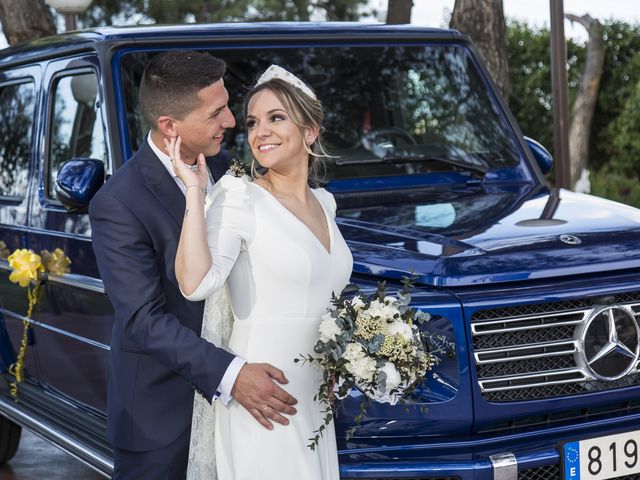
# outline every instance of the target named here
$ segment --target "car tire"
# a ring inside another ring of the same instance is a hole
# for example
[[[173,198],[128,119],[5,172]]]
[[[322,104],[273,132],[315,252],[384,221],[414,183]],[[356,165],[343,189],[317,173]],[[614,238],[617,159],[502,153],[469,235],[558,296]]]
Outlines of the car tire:
[[[0,416],[0,465],[7,462],[13,458],[18,448],[20,441],[22,428],[20,426],[4,417]]]

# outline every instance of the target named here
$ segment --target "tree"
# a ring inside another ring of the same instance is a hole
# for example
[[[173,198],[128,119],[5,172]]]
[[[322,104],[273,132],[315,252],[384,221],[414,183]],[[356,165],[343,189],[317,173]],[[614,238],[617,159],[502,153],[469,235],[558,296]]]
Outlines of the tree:
[[[126,1],[108,0],[95,0],[81,19],[86,27],[126,24],[137,16],[145,18],[153,22],[175,24],[191,22],[202,23],[243,20],[248,21],[309,21],[314,13],[323,15],[327,20],[358,20],[362,14],[361,8],[368,0],[173,0],[169,3],[165,0],[130,0]]]
[[[598,95],[601,77],[602,77],[605,52],[604,48],[603,29],[601,23],[587,14],[581,17],[567,13],[566,17],[573,22],[581,24],[587,31],[589,35],[585,52],[586,60],[578,91],[572,109],[569,139],[570,174],[571,184],[575,189],[579,181],[581,186],[578,190],[588,191],[588,172],[589,141],[592,121]]]
[[[640,207],[640,186],[638,177],[640,170],[640,110],[640,58],[637,54],[640,49],[640,27],[616,21],[603,23],[604,53],[604,68],[591,125],[588,167],[590,174],[591,193]],[[549,57],[549,28],[533,28],[523,23],[510,22],[508,29],[508,47],[511,88],[510,106],[524,134],[535,138],[552,151],[552,129]],[[581,74],[585,69],[586,47],[567,39],[569,104],[573,105],[578,95]]]
[[[456,0],[449,26],[469,35],[476,46],[488,70],[506,102],[509,97],[509,81],[506,39],[506,26],[502,0]]]
[[[11,45],[47,36],[54,35],[56,31],[54,20],[50,9],[45,5],[44,0],[21,0],[19,3],[14,0],[0,0],[0,22],[8,42]]]
[[[636,84],[633,93],[628,97],[620,114],[613,123],[610,130],[613,134],[613,143],[611,149],[613,154],[610,163],[611,168],[615,171],[630,178],[635,178],[636,182],[640,174],[640,78]],[[635,62],[640,64],[640,57]]]
[[[521,22],[511,21],[507,31],[508,57],[510,81],[510,94],[509,105],[517,120],[524,134],[539,141],[553,154],[553,129],[550,59],[549,51],[550,33],[548,27],[535,28]],[[577,90],[584,59],[584,48],[568,38],[567,45],[567,60],[569,68],[567,74],[569,89],[569,104],[573,103]]]
[[[413,0],[388,0],[387,18],[386,21],[387,24],[407,24],[411,22],[411,13],[413,5]]]
[[[614,147],[616,137],[621,133],[614,125],[627,100],[635,95],[636,84],[640,79],[640,62],[637,55],[640,50],[640,25],[632,25],[618,21],[612,21],[604,23],[604,35],[605,49],[604,70],[601,80],[598,98],[591,129],[590,146],[590,169],[602,169],[609,161],[613,161],[620,156],[620,151]]]

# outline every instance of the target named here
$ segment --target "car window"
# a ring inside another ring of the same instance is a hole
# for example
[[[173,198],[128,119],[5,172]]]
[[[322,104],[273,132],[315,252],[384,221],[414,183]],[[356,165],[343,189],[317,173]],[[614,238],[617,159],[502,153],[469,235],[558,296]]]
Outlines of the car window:
[[[55,199],[55,181],[58,172],[63,163],[74,158],[82,157],[96,159],[105,162],[105,170],[108,163],[108,157],[105,139],[105,129],[102,118],[98,92],[98,79],[94,72],[62,76],[54,82],[54,88],[49,147],[49,161],[47,189],[48,196]]]
[[[224,59],[227,65],[225,85],[230,95],[229,105],[237,120],[237,127],[225,135],[225,147],[237,157],[249,164],[251,154],[246,144],[246,135],[242,119],[242,105],[248,87],[254,84],[258,75],[271,64],[277,64],[298,75],[313,88],[325,106],[325,141],[334,157],[327,160],[327,178],[346,178],[406,175],[436,171],[466,170],[481,171],[518,166],[521,154],[514,142],[514,135],[495,100],[490,94],[466,48],[459,45],[433,45],[355,46],[237,50],[213,50],[209,53]],[[123,55],[122,74],[129,134],[133,152],[138,148],[148,128],[144,123],[137,100],[137,91],[142,70],[153,54],[144,51]]]
[[[27,189],[29,160],[31,151],[32,130],[34,121],[35,93],[35,87],[33,82],[25,82],[0,86],[0,197],[23,198]]]

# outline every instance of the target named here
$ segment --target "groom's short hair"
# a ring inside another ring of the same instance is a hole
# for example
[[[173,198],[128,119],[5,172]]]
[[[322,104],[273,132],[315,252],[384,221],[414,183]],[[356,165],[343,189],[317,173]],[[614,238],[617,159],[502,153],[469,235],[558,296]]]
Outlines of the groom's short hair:
[[[143,73],[139,91],[139,100],[143,115],[152,129],[156,130],[158,117],[165,115],[181,120],[192,111],[199,106],[198,92],[204,88],[211,85],[222,78],[225,72],[225,65],[224,61],[209,54],[194,51],[172,50],[154,56],[145,69]]]

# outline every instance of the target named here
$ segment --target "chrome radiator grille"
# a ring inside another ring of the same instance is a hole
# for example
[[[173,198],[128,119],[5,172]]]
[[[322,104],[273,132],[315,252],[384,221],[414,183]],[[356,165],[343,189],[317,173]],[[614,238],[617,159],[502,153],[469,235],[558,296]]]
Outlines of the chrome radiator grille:
[[[564,396],[634,385],[640,385],[640,363],[636,364],[626,376],[616,380],[598,380],[582,363],[579,358],[580,343],[578,333],[593,312],[602,306],[598,300],[581,299],[576,301],[556,302],[479,311],[474,314],[471,325],[473,340],[473,353],[480,390],[485,399],[496,402],[519,401]],[[622,307],[640,323],[640,292],[606,297],[607,301]]]

